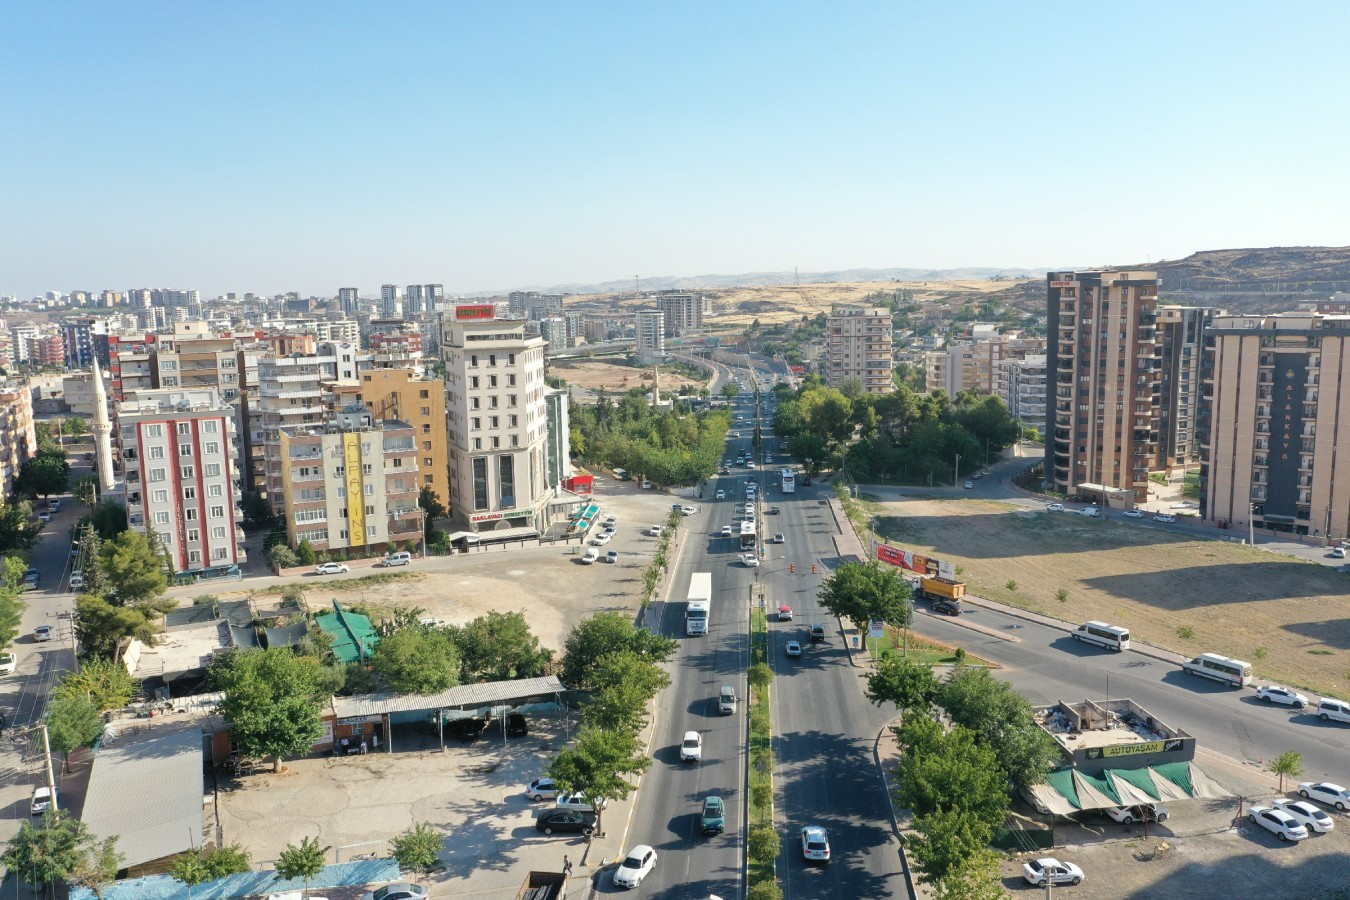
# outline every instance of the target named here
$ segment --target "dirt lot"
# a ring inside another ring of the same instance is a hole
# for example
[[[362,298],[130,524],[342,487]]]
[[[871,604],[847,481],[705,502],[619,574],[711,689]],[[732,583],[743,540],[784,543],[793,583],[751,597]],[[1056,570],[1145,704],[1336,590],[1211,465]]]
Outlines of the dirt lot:
[[[733,326],[744,328],[757,318],[764,324],[774,324],[828,311],[833,304],[862,305],[868,295],[884,291],[911,290],[917,302],[949,301],[966,294],[974,296],[1007,288],[1011,283],[980,280],[942,282],[877,282],[791,285],[751,287],[715,292],[715,305],[720,314],[708,323],[712,327]],[[758,304],[742,311],[742,303]]]
[[[953,561],[972,594],[1076,622],[1098,619],[1129,627],[1136,638],[1186,654],[1210,651],[1252,661],[1259,678],[1297,685],[1319,693],[1350,694],[1350,581],[1330,568],[1234,544],[1190,539],[1154,528],[1130,526],[1067,514],[1024,510],[997,501],[913,499],[871,504],[881,532],[896,546]],[[1056,598],[1061,588],[1068,593],[1063,602]]]
[[[603,389],[610,392],[621,393],[636,387],[651,388],[653,381],[651,369],[641,369],[599,361],[575,362],[558,360],[550,363],[551,374],[561,377],[570,384],[593,390]],[[661,387],[663,392],[674,392],[687,385],[696,390],[705,387],[704,383],[667,371],[661,371]]]

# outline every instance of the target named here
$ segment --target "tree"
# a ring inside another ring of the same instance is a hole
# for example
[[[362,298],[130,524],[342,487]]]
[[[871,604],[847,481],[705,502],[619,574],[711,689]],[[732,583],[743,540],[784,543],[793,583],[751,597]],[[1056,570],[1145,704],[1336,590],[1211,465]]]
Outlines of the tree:
[[[864,649],[869,620],[880,620],[894,626],[908,627],[912,620],[913,609],[909,585],[893,566],[883,566],[874,559],[865,563],[847,562],[841,565],[823,582],[818,594],[821,604],[833,615],[851,621],[864,637]]]
[[[398,693],[431,694],[440,692],[459,684],[461,665],[459,651],[451,634],[447,630],[413,627],[401,628],[382,638],[375,647],[370,659],[374,672],[384,680],[390,689]]]
[[[43,523],[34,519],[31,504],[26,500],[7,504],[0,497],[0,552],[7,553],[17,550],[27,550],[32,548],[39,539]]]
[[[915,821],[915,831],[906,845],[921,882],[930,885],[932,900],[997,900],[1006,896],[998,877],[998,855],[989,850],[986,845],[993,831],[963,818],[960,813],[944,812]]]
[[[444,840],[429,822],[419,822],[392,839],[391,844],[394,855],[402,869],[420,871],[424,876],[439,864],[440,854],[444,846]]]
[[[288,880],[300,878],[304,886],[302,896],[308,894],[308,881],[316,876],[323,868],[327,853],[332,847],[319,845],[317,838],[302,838],[300,845],[289,844],[281,853],[275,864],[276,871],[283,878]]]
[[[428,485],[423,485],[419,492],[418,505],[424,514],[423,521],[427,539],[430,540],[431,533],[434,527],[434,521],[445,517],[448,513],[447,509],[441,502],[438,494]]]
[[[206,882],[236,874],[241,874],[251,871],[251,855],[240,845],[234,844],[214,849],[203,849],[186,852],[176,857],[169,872],[170,876],[188,886],[188,894],[190,899],[192,887]]]
[[[64,757],[64,769],[69,772],[69,753],[80,747],[91,746],[103,732],[104,724],[100,710],[88,697],[72,696],[54,700],[50,704],[48,716],[48,739],[52,749],[60,751]]]
[[[71,885],[85,887],[90,890],[101,900],[105,888],[114,882],[126,856],[116,849],[118,836],[111,836],[96,844],[92,842],[83,855],[70,872],[68,880]]]
[[[866,674],[868,699],[879,706],[887,702],[894,703],[903,714],[908,714],[911,710],[926,713],[935,701],[939,691],[939,684],[930,667],[917,664],[907,658],[886,654],[877,664],[874,671]]]
[[[959,666],[939,691],[938,701],[953,722],[975,732],[998,756],[999,764],[1017,791],[1043,782],[1051,767],[1059,758],[1059,747],[1035,722],[1030,702],[1007,684],[996,679],[986,670]]]
[[[0,649],[10,646],[16,638],[22,626],[22,617],[28,605],[15,589],[7,587],[0,591]]]
[[[132,636],[148,645],[154,645],[157,627],[146,610],[141,608],[116,606],[101,598],[86,594],[76,598],[75,632],[80,646],[87,657],[111,660],[117,656],[120,642]]]
[[[805,391],[800,397],[797,403],[801,416],[810,430],[823,436],[833,443],[839,443],[849,438],[853,433],[852,412],[852,402],[840,391],[833,388],[823,387]]]
[[[230,651],[217,656],[208,670],[208,682],[226,695],[219,709],[223,718],[232,725],[235,744],[245,756],[274,757],[274,770],[279,770],[282,756],[308,752],[323,734],[320,716],[321,698],[318,689],[322,668],[315,658],[295,655],[288,647],[262,650]]]
[[[621,651],[603,656],[597,664],[592,695],[582,709],[582,717],[586,725],[601,730],[626,731],[636,734],[645,723],[648,702],[671,683],[669,675],[656,664],[630,651]]]
[[[575,746],[562,751],[549,767],[548,773],[555,781],[560,791],[568,793],[578,792],[596,807],[598,831],[602,832],[603,801],[623,799],[636,788],[622,776],[643,772],[652,762],[644,753],[634,734],[620,731],[607,731],[586,727],[579,733]]]
[[[70,467],[64,458],[47,454],[40,454],[23,464],[14,483],[14,493],[33,497],[64,493],[69,489]]]
[[[767,663],[759,662],[751,666],[748,672],[748,684],[757,691],[761,691],[769,686],[773,678],[773,671]]]
[[[1268,771],[1279,776],[1279,789],[1282,794],[1284,790],[1283,784],[1286,776],[1292,779],[1296,779],[1303,774],[1304,770],[1302,763],[1303,755],[1295,751],[1285,751],[1270,761],[1267,766]]]
[[[88,422],[82,418],[73,416],[66,419],[63,424],[63,430],[65,435],[75,438],[81,437],[90,433]]]
[[[734,400],[740,392],[739,386],[734,381],[726,384],[721,388],[721,393],[723,397],[729,401]]]
[[[751,860],[760,865],[767,866],[772,864],[781,853],[781,838],[772,825],[760,824],[752,827],[747,836],[747,854]]]
[[[302,539],[297,546],[295,550],[295,555],[300,565],[311,566],[315,564],[317,560],[317,555],[312,545],[308,539]]]
[[[114,539],[128,528],[128,522],[126,508],[114,500],[104,499],[92,511],[90,517],[90,524],[104,541],[110,541]]]
[[[258,491],[251,491],[243,494],[241,501],[241,513],[246,527],[255,528],[269,527],[273,522],[274,518],[269,504]]]
[[[941,811],[961,811],[972,821],[986,823],[990,829],[1001,823],[1006,816],[1009,803],[1005,776],[998,765],[994,751],[978,741],[974,733],[958,726],[940,737],[938,745],[932,747],[910,746],[901,761],[896,796],[901,806],[912,809],[917,817],[925,817]]]
[[[103,540],[96,529],[86,528],[80,542],[80,554],[79,558],[84,579],[83,593],[103,597],[109,592],[108,581],[102,557]]]
[[[758,881],[751,885],[747,893],[747,900],[782,900],[783,896],[782,889],[772,880]]]
[[[164,569],[164,560],[157,538],[153,543],[146,534],[129,530],[122,532],[101,548],[101,561],[108,585],[109,597],[113,603],[123,606],[139,603],[159,597],[166,591],[168,582]]]
[[[84,476],[76,481],[73,491],[73,497],[78,502],[92,507],[96,505],[98,498],[98,480],[96,476]]]
[[[564,644],[564,656],[560,678],[570,689],[587,690],[594,688],[597,667],[600,659],[610,653],[628,651],[653,663],[663,663],[673,656],[679,645],[675,640],[635,626],[629,617],[617,612],[602,612],[582,621],[572,628]]]
[[[460,652],[462,680],[466,682],[503,680],[537,677],[543,674],[553,655],[552,651],[540,648],[538,638],[531,633],[528,623],[522,613],[490,611],[461,627],[452,629],[453,639]]]
[[[91,848],[93,840],[83,822],[70,816],[66,811],[52,806],[43,816],[38,826],[29,821],[23,821],[14,837],[10,839],[0,861],[13,873],[30,885],[40,887],[68,880]]]

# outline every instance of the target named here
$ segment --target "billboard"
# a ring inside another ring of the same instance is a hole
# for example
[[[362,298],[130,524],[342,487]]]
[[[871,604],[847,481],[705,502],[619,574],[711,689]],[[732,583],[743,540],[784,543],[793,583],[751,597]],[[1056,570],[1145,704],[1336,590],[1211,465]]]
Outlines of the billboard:
[[[457,321],[474,320],[488,320],[495,319],[496,307],[492,304],[477,304],[473,305],[464,305],[455,307],[455,317]]]
[[[1265,518],[1292,521],[1296,518],[1304,420],[1303,410],[1306,393],[1307,359],[1305,354],[1277,353],[1275,357],[1274,388],[1272,397],[1270,449],[1267,456],[1268,480],[1263,510]]]
[[[890,546],[881,543],[877,548],[877,560],[915,572],[921,575],[931,575],[930,565],[936,566],[940,570],[943,565],[950,567],[948,564]]]

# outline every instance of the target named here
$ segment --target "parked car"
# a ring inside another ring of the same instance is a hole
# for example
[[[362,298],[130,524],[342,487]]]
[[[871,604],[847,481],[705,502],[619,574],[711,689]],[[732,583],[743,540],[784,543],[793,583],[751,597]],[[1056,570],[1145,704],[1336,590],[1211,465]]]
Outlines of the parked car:
[[[657,859],[657,855],[654,849],[647,845],[637,845],[631,849],[613,876],[615,886],[627,889],[637,887],[653,869]]]
[[[1106,814],[1116,822],[1124,824],[1147,821],[1158,822],[1163,822],[1171,815],[1163,804],[1156,803],[1145,806],[1136,806],[1125,808],[1109,808],[1105,810]]]
[[[38,786],[34,788],[30,803],[30,815],[41,815],[47,811],[54,803],[56,796],[55,790],[44,786]]]
[[[17,654],[10,652],[0,653],[0,674],[13,674],[17,669]]]
[[[1305,799],[1310,799],[1334,807],[1339,810],[1344,811],[1350,810],[1350,791],[1338,784],[1326,782],[1316,783],[1307,782],[1299,784],[1298,794]]]
[[[37,514],[37,519],[42,522],[47,523],[51,522],[52,516],[49,511],[44,511]]]
[[[724,500],[726,496],[725,490],[716,490],[715,498],[718,500]]]
[[[486,728],[487,724],[484,719],[473,717],[462,718],[450,720],[444,723],[445,733],[464,742],[469,742],[478,738]]]
[[[1268,702],[1291,706],[1301,709],[1306,708],[1309,702],[1307,697],[1289,688],[1278,685],[1265,685],[1257,688],[1256,695],[1258,699]]]
[[[1330,555],[1334,558],[1346,558],[1346,549],[1342,547],[1338,546],[1333,548],[1332,549]]]
[[[612,529],[617,528],[618,521],[617,517],[611,515],[604,520],[603,525],[608,529]]]
[[[1023,867],[1023,877],[1031,885],[1039,886],[1047,883],[1077,885],[1083,881],[1084,873],[1077,865],[1048,857],[1028,861]]]
[[[1065,511],[1065,506],[1061,503],[1051,503],[1046,507],[1047,511],[1052,512],[1061,512]]]
[[[792,658],[800,657],[803,651],[800,642],[794,640],[786,643],[785,648],[785,653],[787,657]]]
[[[408,565],[412,562],[412,555],[407,552],[397,552],[386,557],[379,565],[382,567],[392,567]]]
[[[428,896],[428,888],[414,883],[404,882],[396,882],[367,893],[362,896],[362,900],[422,900]]]
[[[555,783],[549,776],[533,779],[527,786],[524,792],[527,798],[532,801],[549,800],[556,799],[558,791]]]
[[[785,605],[779,607],[777,615],[779,621],[789,621],[793,619],[793,612],[792,607]]]
[[[652,482],[648,480],[641,481],[640,489],[645,490],[652,490],[653,486]]]
[[[593,564],[599,557],[599,550],[595,547],[588,547],[580,558],[581,563],[586,564]]]
[[[536,820],[536,829],[544,834],[563,833],[579,833],[588,835],[594,832],[597,817],[594,812],[581,810],[565,809],[554,809],[542,813]]]
[[[1305,827],[1311,832],[1324,833],[1334,830],[1334,822],[1327,813],[1304,800],[1290,800],[1282,799],[1274,801],[1273,808],[1283,811]]]
[[[554,802],[557,808],[583,811],[594,812],[594,806],[579,793],[559,795]],[[607,800],[602,798],[600,805],[602,810],[607,807]]]
[[[1152,517],[1152,521],[1163,523],[1174,523],[1176,520],[1174,516],[1169,514],[1157,514]]]
[[[40,625],[35,628],[34,637],[36,642],[42,642],[51,641],[54,635],[52,627],[48,625]]]
[[[1100,518],[1101,514],[1100,508],[1095,506],[1089,506],[1079,510],[1078,514],[1085,517]]]
[[[508,737],[515,737],[526,736],[528,733],[528,723],[523,714],[512,712],[506,716],[506,733]]]
[[[349,572],[349,567],[345,564],[333,562],[327,562],[318,565],[315,570],[315,575],[322,575],[341,574]]]
[[[82,571],[77,570],[71,573],[69,581],[69,588],[72,592],[80,590],[84,587],[85,580]]]
[[[605,559],[608,563],[613,564],[617,563],[619,558],[619,553],[615,550],[611,550],[607,552]]]
[[[808,825],[801,829],[800,836],[803,856],[806,861],[813,862],[828,863],[831,857],[828,833],[822,826]]]
[[[704,799],[700,816],[700,829],[704,835],[724,833],[725,828],[725,806],[721,797],[714,795],[710,795]]]
[[[594,536],[589,543],[594,546],[597,547],[603,546],[609,543],[613,538],[613,533],[603,532]]]
[[[681,762],[701,762],[702,744],[701,735],[695,731],[689,731],[684,734],[679,754]]]
[[[1255,805],[1249,808],[1248,820],[1274,834],[1282,841],[1296,841],[1306,839],[1309,835],[1306,828],[1285,811],[1259,805]]]
[[[1140,509],[1127,509],[1122,514],[1123,517],[1138,519],[1142,519],[1144,514]]]

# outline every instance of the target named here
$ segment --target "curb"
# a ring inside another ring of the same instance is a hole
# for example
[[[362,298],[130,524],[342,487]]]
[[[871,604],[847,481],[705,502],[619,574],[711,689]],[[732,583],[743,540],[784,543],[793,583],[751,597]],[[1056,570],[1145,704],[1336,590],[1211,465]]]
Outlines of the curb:
[[[892,727],[900,724],[900,716],[897,716],[881,727],[874,742],[873,753],[886,798],[894,835],[898,844],[897,851],[901,863],[907,894],[910,900],[917,900],[918,895],[905,848],[905,839],[900,829],[892,795],[892,785],[881,756],[881,744],[889,734]]]
[[[974,606],[982,607],[1019,619],[1070,633],[1076,630],[1077,626],[1066,621],[999,603],[967,594],[964,599]],[[1180,665],[1188,657],[1132,639],[1130,650],[1161,661]],[[1006,637],[990,630],[979,628],[961,622],[958,616],[951,621],[960,627],[983,631],[994,636]]]

